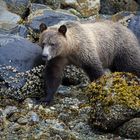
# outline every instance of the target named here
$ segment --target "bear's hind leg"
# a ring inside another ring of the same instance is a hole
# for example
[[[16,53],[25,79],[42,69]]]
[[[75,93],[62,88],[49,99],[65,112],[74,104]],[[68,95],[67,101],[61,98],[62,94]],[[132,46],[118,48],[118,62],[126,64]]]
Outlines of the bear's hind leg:
[[[126,54],[121,56],[121,57],[119,56],[115,59],[111,69],[111,71],[112,71],[116,72],[114,71],[125,72],[129,72],[135,74],[139,77],[140,77],[140,51],[136,52],[135,54],[131,54],[127,55]]]
[[[83,68],[84,70],[87,74],[91,82],[97,79],[103,75],[104,73],[104,71],[101,65],[97,65],[93,66],[85,65]]]

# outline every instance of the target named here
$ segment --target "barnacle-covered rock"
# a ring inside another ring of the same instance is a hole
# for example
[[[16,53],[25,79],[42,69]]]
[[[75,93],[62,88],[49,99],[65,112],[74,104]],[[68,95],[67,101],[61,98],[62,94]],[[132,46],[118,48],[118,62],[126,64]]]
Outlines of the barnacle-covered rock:
[[[87,88],[87,90],[91,106],[92,106],[91,117],[90,121],[92,126],[100,129],[106,131],[113,131],[115,130],[125,122],[137,117],[138,113],[140,118],[140,81],[137,77],[132,74],[128,73],[112,73],[114,74],[105,75],[95,82],[92,82]]]
[[[74,85],[83,84],[87,84],[89,81],[89,79],[82,69],[79,68],[73,65],[68,65],[70,66],[66,66],[65,70],[64,68],[63,83],[61,84],[66,85]]]
[[[33,90],[35,93],[36,86],[37,84],[41,84],[39,78],[42,73],[40,72],[43,70],[43,66],[39,66],[42,64],[42,60],[41,53],[42,51],[40,47],[36,45],[21,37],[12,35],[0,35],[0,82],[0,97],[3,96],[8,96],[12,97],[14,96],[18,98],[21,92],[21,96],[24,91],[27,95],[31,91]]]
[[[12,78],[12,76],[5,80],[6,81],[1,81],[0,84],[1,88],[0,89],[0,97],[8,97],[13,98],[18,100],[22,100],[28,97],[36,97],[43,96],[44,94],[44,84],[43,75],[44,67],[45,66],[41,65],[29,70],[24,72],[20,72],[16,73]],[[9,85],[16,85],[16,89],[15,87],[4,87],[8,84]],[[23,82],[22,80],[18,88],[17,85],[17,84],[21,79],[24,80]]]

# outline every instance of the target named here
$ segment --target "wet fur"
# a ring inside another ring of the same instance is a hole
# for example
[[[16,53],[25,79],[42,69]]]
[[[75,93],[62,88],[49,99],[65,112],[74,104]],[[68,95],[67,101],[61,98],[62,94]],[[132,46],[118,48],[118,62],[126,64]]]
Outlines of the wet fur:
[[[138,42],[134,34],[130,30],[123,26],[118,23],[114,23],[110,21],[103,21],[105,22],[87,23],[83,24],[77,23],[66,23],[67,28],[66,37],[62,36],[59,31],[55,38],[61,41],[60,43],[63,49],[59,55],[49,61],[46,67],[46,87],[47,97],[46,101],[49,102],[52,100],[54,94],[61,83],[62,73],[65,66],[69,64],[73,64],[82,68],[86,72],[90,79],[92,81],[98,78],[104,74],[104,69],[109,68],[112,72],[116,71],[131,72],[135,74],[140,77],[140,51]],[[51,32],[59,30],[57,28],[52,27],[42,33],[40,39],[40,44]]]

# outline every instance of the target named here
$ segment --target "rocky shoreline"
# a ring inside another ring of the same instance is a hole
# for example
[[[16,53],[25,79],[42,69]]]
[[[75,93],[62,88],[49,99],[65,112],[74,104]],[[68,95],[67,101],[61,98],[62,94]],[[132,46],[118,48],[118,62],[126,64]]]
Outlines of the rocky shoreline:
[[[116,73],[112,74],[107,71],[106,75],[102,77],[99,80],[89,84],[89,79],[82,70],[74,66],[66,66],[62,84],[58,90],[53,103],[49,106],[45,106],[43,100],[45,96],[44,91],[43,71],[45,67],[44,63],[41,58],[41,49],[38,44],[39,32],[39,25],[43,22],[50,26],[61,24],[67,21],[94,22],[100,20],[108,19],[117,22],[119,22],[131,29],[140,41],[140,8],[139,1],[133,0],[112,1],[108,0],[104,1],[76,0],[71,1],[63,0],[54,1],[44,0],[1,0],[0,3],[0,80],[0,139],[5,140],[23,139],[60,140],[115,140],[113,139],[122,140],[140,139],[140,80],[135,76],[128,73]]]

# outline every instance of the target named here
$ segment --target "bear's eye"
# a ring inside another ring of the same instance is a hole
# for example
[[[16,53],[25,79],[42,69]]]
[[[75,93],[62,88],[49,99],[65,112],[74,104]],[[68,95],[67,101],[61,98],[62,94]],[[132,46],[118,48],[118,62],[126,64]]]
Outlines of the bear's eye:
[[[42,43],[41,47],[44,48],[45,44],[46,43]]]
[[[50,43],[50,46],[54,47],[55,45],[55,43]]]

